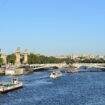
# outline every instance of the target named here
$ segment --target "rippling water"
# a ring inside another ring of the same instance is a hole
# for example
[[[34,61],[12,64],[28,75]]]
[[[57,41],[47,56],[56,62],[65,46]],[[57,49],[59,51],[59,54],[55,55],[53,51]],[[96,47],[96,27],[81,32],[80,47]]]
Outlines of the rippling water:
[[[85,72],[69,74],[63,73],[63,76],[54,80],[49,78],[49,74],[51,73],[50,69],[49,71],[37,72],[33,74],[24,76],[20,76],[19,78],[24,84],[24,88],[14,91],[10,92],[6,94],[0,95],[0,105],[105,105],[105,72]],[[9,77],[0,77],[0,79],[1,81],[8,80]]]

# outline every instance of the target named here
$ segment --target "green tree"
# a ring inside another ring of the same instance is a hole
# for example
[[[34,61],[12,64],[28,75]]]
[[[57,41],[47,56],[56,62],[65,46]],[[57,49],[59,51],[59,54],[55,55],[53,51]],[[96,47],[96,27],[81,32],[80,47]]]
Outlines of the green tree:
[[[15,54],[11,54],[7,56],[7,62],[10,63],[14,64],[16,59],[16,55]]]
[[[53,63],[60,63],[66,61],[61,59],[60,59],[53,57],[54,56],[49,57],[42,55],[36,55],[32,53],[28,55],[28,63],[31,64],[38,64],[36,63],[40,64]]]
[[[0,58],[0,67],[3,63],[3,60],[4,59]]]
[[[70,58],[66,58],[65,62],[66,60],[66,64],[68,64],[73,65],[71,64],[75,63],[75,60]]]
[[[21,64],[22,64],[24,60],[24,56],[22,56],[20,60]]]

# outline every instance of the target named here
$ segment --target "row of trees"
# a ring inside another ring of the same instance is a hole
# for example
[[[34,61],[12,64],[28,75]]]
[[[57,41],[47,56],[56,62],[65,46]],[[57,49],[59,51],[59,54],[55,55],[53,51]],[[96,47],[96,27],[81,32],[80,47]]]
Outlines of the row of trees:
[[[43,55],[38,55],[31,53],[28,55],[28,63],[31,64],[40,64],[53,63],[59,63],[66,62],[67,64],[71,63],[75,63],[73,62],[75,61],[70,58],[62,59],[56,58],[52,56],[48,57]],[[16,59],[16,58],[15,54],[11,54],[7,56],[7,63],[11,63],[14,64]],[[21,59],[21,64],[23,62],[24,56],[22,56]]]
[[[105,63],[105,59],[99,58],[100,59],[91,58],[89,59],[81,59],[77,61],[80,63]]]
[[[39,64],[52,63],[59,63],[66,62],[66,59],[59,59],[52,56],[50,57],[45,56],[41,55],[37,55],[30,53],[32,54],[28,55],[28,63],[30,64],[34,64],[38,63]]]
[[[38,55],[31,53],[28,55],[28,63],[31,64],[38,64],[53,63],[59,63],[66,62],[68,64],[78,63],[76,62],[81,63],[105,63],[105,60],[101,58],[102,59],[97,59],[89,58],[91,59],[83,58],[75,59],[75,60],[70,57],[62,59],[53,57],[54,56],[49,57],[42,55]],[[15,54],[11,54],[7,56],[7,63],[11,63],[14,64],[16,59],[16,58]],[[0,65],[3,64],[3,60],[0,56]],[[23,62],[24,56],[22,56],[21,59],[21,64]]]
[[[31,53],[28,57],[28,63],[31,64],[40,63],[38,64],[49,63],[59,63],[66,62],[67,64],[80,63],[105,63],[105,59],[99,58],[100,59],[90,58],[83,58],[73,59],[70,57],[62,59],[53,57],[49,57],[41,55],[36,55]]]

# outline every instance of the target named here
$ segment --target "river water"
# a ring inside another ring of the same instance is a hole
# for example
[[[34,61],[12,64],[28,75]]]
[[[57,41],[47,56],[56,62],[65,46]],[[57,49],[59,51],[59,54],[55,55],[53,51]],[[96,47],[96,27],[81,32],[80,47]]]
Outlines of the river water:
[[[18,90],[13,91],[2,95],[1,93],[0,97],[0,105],[105,105],[105,72],[84,72],[69,74],[65,73],[64,72],[62,77],[55,79],[53,79],[49,78],[49,76],[52,71],[51,70],[47,70],[49,71],[36,72],[33,74],[22,76],[19,77],[20,80],[24,83],[24,87]],[[4,76],[0,77],[0,81],[7,81],[9,77],[2,77]]]

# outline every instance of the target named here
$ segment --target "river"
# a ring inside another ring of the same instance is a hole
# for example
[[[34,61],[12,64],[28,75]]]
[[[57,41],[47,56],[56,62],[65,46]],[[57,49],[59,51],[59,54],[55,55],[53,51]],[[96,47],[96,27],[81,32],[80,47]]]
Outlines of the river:
[[[21,76],[19,76],[19,79],[24,83],[24,87],[18,90],[17,90],[3,94],[0,95],[0,105],[105,105],[105,72],[84,72],[69,74],[65,73],[64,72],[62,77],[55,79],[53,79],[49,78],[49,76],[52,71],[51,70],[47,70],[49,71],[36,72],[33,74]],[[9,77],[0,76],[0,81],[7,81]]]

